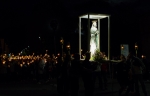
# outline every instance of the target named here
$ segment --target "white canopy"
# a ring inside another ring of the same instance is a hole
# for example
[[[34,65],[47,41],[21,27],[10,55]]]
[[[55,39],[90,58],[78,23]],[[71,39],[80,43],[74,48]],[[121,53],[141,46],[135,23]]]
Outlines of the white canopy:
[[[103,14],[89,14],[89,19],[100,19],[104,18],[109,17],[109,15]],[[87,18],[88,20],[88,14],[86,14],[78,17],[82,18]]]

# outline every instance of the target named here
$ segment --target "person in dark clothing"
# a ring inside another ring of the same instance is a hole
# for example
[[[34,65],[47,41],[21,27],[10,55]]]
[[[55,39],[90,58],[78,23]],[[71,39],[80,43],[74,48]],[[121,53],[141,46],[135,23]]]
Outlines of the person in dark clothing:
[[[147,60],[146,56],[142,56],[142,60],[146,68],[144,73],[143,71],[143,79],[147,81],[150,80],[150,63],[148,59]]]
[[[120,56],[121,62],[120,61],[117,65],[117,78],[121,88],[119,90],[119,96],[121,96],[121,94],[126,87],[127,87],[128,83],[128,75],[129,67],[126,62],[126,59],[124,55],[122,55]]]
[[[102,88],[103,84],[101,74],[101,63],[97,62],[95,62],[96,68],[95,72],[94,73],[94,82],[96,82],[97,78],[99,83],[99,87],[102,91],[103,87]]]
[[[140,82],[143,92],[145,96],[148,96],[147,93],[143,78],[142,77],[143,69],[145,69],[145,66],[141,60],[137,57],[135,57],[131,52],[128,57],[130,61],[130,65],[131,63],[130,68],[130,72],[128,73],[130,73],[132,77],[130,77],[134,80],[135,88],[135,94],[136,96],[140,96],[139,89],[139,82]],[[129,94],[127,93],[131,90],[127,90],[126,94]],[[129,87],[130,89],[130,86]]]
[[[81,66],[80,61],[80,55],[79,54],[75,54],[74,58],[75,59],[71,61],[70,74],[70,79],[71,83],[70,81],[71,85],[71,96],[78,96],[79,86],[79,79],[81,67],[79,66]]]
[[[94,71],[92,67],[92,65],[90,61],[89,62],[90,58],[90,53],[86,53],[86,57],[84,61],[83,62],[83,63],[82,67],[83,65],[82,69],[83,67],[82,71],[83,69],[83,74],[82,75],[85,89],[85,96],[93,96],[94,92],[94,74],[93,76]]]
[[[57,72],[57,90],[60,95],[64,94],[63,93],[63,85],[62,72],[62,66],[63,62],[61,57],[59,57],[57,62],[58,62],[56,66]]]
[[[49,82],[50,76],[50,72],[51,72],[50,68],[52,65],[50,61],[50,60],[49,58],[45,64],[45,68],[44,66],[45,72],[45,78],[46,82]]]
[[[107,90],[107,80],[108,82],[107,77],[108,67],[108,63],[102,63],[101,68],[101,80],[102,84],[101,89],[103,90]]]
[[[69,95],[68,91],[69,93],[69,83],[70,85],[69,78],[69,71],[71,59],[71,56],[68,54],[67,54],[64,60],[62,67],[62,72],[63,86],[63,96],[67,96]]]

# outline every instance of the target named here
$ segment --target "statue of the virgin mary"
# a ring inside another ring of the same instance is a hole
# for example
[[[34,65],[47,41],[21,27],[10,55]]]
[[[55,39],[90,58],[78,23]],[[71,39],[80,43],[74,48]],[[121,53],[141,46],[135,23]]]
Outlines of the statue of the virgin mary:
[[[97,21],[92,21],[92,26],[90,31],[91,35],[90,42],[90,48],[91,56],[93,56],[98,46],[97,45],[97,36],[99,32],[98,33],[97,26]]]

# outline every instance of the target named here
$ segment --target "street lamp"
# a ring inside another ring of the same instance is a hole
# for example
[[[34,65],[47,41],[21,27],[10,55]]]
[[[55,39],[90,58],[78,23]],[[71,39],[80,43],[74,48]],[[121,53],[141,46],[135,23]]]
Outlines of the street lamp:
[[[136,42],[135,45],[136,57],[137,57],[138,46]]]
[[[60,42],[61,43],[62,51],[62,61],[63,59],[63,49],[64,41],[62,36]]]
[[[124,46],[122,45],[121,44],[121,49],[124,50]]]
[[[70,43],[68,43],[66,47],[69,55],[70,55]]]
[[[143,60],[144,56],[144,55],[141,56]]]

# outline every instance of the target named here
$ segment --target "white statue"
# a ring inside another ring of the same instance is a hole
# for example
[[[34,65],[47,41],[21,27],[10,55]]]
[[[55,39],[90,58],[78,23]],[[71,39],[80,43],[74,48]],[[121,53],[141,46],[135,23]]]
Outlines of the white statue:
[[[93,22],[92,25],[90,32],[91,33],[90,44],[90,48],[91,56],[93,56],[96,50],[97,48],[98,50],[98,42],[99,38],[97,41],[97,36],[99,33],[97,29],[97,25],[96,21],[91,21]]]

